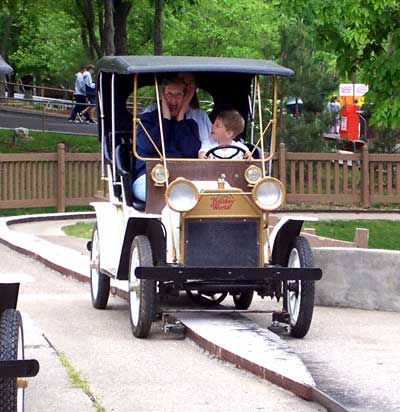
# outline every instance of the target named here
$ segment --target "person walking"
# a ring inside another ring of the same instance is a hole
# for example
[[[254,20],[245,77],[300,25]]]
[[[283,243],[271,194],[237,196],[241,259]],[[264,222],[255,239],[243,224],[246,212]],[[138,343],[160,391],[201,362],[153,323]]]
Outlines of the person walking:
[[[69,122],[78,122],[76,123],[82,122],[82,112],[84,111],[86,102],[86,93],[85,82],[82,74],[86,71],[86,67],[82,66],[79,71],[75,75],[75,89],[74,96],[75,104],[72,110],[69,118]]]
[[[334,134],[338,134],[339,132],[340,120],[340,116],[341,106],[336,95],[333,95],[331,99],[326,108],[327,113],[332,113],[332,117],[334,117],[333,122],[330,129],[330,132]]]
[[[83,113],[87,119],[87,123],[97,123],[94,117],[95,106],[96,100],[96,89],[95,84],[92,79],[92,75],[94,74],[94,65],[88,65],[86,70],[83,74],[84,84],[85,82],[85,93],[90,105],[83,111]]]

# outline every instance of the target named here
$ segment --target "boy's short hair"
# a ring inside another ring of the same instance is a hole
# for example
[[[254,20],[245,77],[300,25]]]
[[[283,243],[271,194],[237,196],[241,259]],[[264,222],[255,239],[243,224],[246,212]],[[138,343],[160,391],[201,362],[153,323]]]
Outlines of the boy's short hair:
[[[242,133],[244,129],[245,125],[245,124],[244,120],[242,116],[238,111],[234,110],[225,110],[218,113],[217,118],[221,119],[226,129],[233,132],[235,137]]]
[[[95,68],[96,67],[92,64],[90,64],[86,66],[87,70],[91,69],[94,70]]]

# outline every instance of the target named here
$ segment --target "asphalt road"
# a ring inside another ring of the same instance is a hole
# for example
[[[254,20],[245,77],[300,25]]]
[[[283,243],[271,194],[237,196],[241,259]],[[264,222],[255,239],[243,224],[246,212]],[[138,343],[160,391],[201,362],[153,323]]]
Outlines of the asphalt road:
[[[130,330],[127,302],[116,297],[111,297],[108,311],[98,311],[91,307],[89,286],[61,275],[37,262],[0,245],[0,273],[22,273],[31,281],[23,284],[20,291],[19,308],[33,319],[45,335],[46,340],[38,344],[27,342],[29,356],[37,357],[41,364],[40,375],[30,380],[30,385],[26,393],[26,410],[30,412],[73,411],[84,412],[94,410],[89,398],[79,390],[71,387],[54,351],[62,352],[89,385],[91,396],[99,401],[106,411],[120,412],[161,411],[215,411],[228,410],[232,412],[253,411],[324,411],[324,408],[296,397],[290,393],[233,367],[210,356],[189,340],[177,340],[174,335],[163,335],[159,323],[154,326],[150,339],[140,340],[133,338]]]
[[[70,123],[66,117],[48,115],[43,119],[43,112],[30,112],[26,111],[20,112],[2,108],[0,106],[0,128],[11,128],[24,127],[33,130],[43,131],[41,130],[78,134],[86,134],[97,135],[98,128],[97,124],[77,123]]]

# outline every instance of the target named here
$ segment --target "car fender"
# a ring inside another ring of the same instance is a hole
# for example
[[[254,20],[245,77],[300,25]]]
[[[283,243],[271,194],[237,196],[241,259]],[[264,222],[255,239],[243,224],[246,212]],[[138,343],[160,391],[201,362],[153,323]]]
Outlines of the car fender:
[[[159,218],[134,217],[130,217],[127,222],[121,249],[117,273],[117,279],[122,280],[128,280],[130,260],[131,246],[134,238],[139,235],[144,235],[149,239],[151,246],[154,266],[165,265],[166,247],[166,237],[165,230],[162,223]]]
[[[265,253],[268,252],[268,245],[272,251],[272,263],[275,264],[286,265],[290,246],[296,237],[300,234],[302,227],[304,221],[318,221],[318,218],[303,216],[283,216],[274,227],[269,238],[269,246],[267,243],[265,247],[266,248]],[[268,257],[268,254],[264,255]]]

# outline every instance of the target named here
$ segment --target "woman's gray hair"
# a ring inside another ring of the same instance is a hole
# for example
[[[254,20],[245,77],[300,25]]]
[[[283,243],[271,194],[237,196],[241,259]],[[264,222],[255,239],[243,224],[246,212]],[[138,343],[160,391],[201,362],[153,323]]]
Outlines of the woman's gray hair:
[[[174,77],[169,77],[163,78],[162,82],[161,83],[161,92],[164,93],[165,89],[168,85],[175,84],[182,85],[183,87],[184,94],[186,94],[187,88],[187,86],[183,79],[177,76],[172,76]]]

